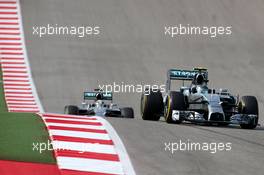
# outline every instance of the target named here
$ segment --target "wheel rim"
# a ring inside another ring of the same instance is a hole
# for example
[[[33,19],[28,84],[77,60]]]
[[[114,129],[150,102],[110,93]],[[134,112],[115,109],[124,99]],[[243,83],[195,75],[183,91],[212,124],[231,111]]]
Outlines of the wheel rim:
[[[144,115],[145,107],[147,99],[144,94],[141,98],[141,115],[143,116]]]
[[[168,96],[166,101],[166,105],[164,109],[165,111],[165,119],[168,120],[171,106],[170,105],[170,96]]]

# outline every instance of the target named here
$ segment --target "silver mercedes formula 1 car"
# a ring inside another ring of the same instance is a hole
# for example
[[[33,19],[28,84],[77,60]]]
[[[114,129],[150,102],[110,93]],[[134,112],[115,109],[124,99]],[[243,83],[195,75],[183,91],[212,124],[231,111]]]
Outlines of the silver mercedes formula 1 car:
[[[208,88],[208,71],[204,68],[195,68],[192,70],[186,70],[170,69],[167,74],[166,93],[164,98],[159,90],[151,90],[150,95],[143,93],[141,97],[141,115],[144,120],[159,120],[161,116],[164,116],[166,122],[179,124],[185,121],[196,123],[205,123],[221,125],[237,124],[241,126],[241,128],[248,129],[254,129],[258,124],[259,113],[258,112],[258,103],[256,97],[252,96],[243,96],[240,98],[237,96],[231,95],[227,89],[219,89],[218,91]],[[183,84],[178,91],[171,90],[171,80],[182,80]],[[184,81],[191,81],[190,85],[185,86]]]
[[[134,112],[132,108],[128,107],[119,108],[117,104],[113,103],[113,94],[110,92],[104,92],[98,89],[93,90],[95,91],[88,92],[84,92],[84,96],[82,105],[80,107],[73,105],[69,105],[65,106],[64,111],[65,114],[78,115],[91,115],[96,116],[115,117],[130,118],[134,118]]]

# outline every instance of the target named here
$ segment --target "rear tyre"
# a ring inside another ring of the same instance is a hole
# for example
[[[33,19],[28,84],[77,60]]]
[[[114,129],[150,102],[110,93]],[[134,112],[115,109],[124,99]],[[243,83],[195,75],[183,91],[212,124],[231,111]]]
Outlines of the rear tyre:
[[[181,92],[171,91],[167,97],[165,104],[165,121],[168,123],[174,123],[178,124],[182,123],[182,120],[174,121],[173,122],[172,115],[173,110],[177,110],[182,111],[186,110],[187,108],[185,101],[184,95]]]
[[[119,109],[121,110],[121,113],[122,117],[127,118],[134,118],[134,113],[133,109],[129,107],[127,107]]]
[[[252,96],[243,96],[240,101],[239,104],[239,113],[244,114],[253,114],[257,115],[259,114],[258,109],[258,103],[256,97]],[[252,129],[256,128],[256,127],[258,123],[258,116],[256,120],[257,121],[253,121],[253,120],[248,124],[240,124],[241,128],[246,129]]]
[[[159,120],[161,115],[163,111],[163,99],[162,94],[160,91],[156,92],[150,91],[150,94],[148,95],[143,93],[141,96],[141,112],[142,118],[143,120],[147,120],[158,121]]]
[[[66,106],[65,106],[64,110],[64,114],[77,115],[79,114],[79,108],[76,106],[72,105],[68,105]]]

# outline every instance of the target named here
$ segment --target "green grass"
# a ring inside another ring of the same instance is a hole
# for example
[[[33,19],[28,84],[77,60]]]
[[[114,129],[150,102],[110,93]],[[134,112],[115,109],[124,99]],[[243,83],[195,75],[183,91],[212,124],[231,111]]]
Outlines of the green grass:
[[[6,103],[4,97],[4,93],[2,83],[2,72],[0,67],[0,160],[10,160],[31,162],[46,163],[57,163],[53,155],[53,151],[49,150],[44,151],[41,153],[35,149],[33,151],[33,144],[40,143],[48,143],[49,139],[48,133],[46,129],[45,125],[41,118],[38,115],[30,113],[9,113],[7,109]]]
[[[40,117],[35,114],[21,113],[8,113],[0,113],[0,159],[8,160],[25,161],[30,162],[51,163],[55,163],[55,159],[54,159],[52,151],[45,150],[41,153],[35,149],[33,151],[33,143],[47,143],[49,139],[48,133],[46,130],[45,125]]]

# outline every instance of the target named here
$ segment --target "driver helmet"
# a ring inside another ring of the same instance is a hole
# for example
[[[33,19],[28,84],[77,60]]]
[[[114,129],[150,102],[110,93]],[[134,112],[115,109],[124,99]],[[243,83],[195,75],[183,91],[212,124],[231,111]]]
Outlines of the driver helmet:
[[[97,93],[96,96],[96,100],[102,100],[102,98],[103,98],[101,93]]]
[[[197,85],[201,85],[205,82],[205,78],[204,78],[203,74],[197,74],[195,77],[195,84]]]

